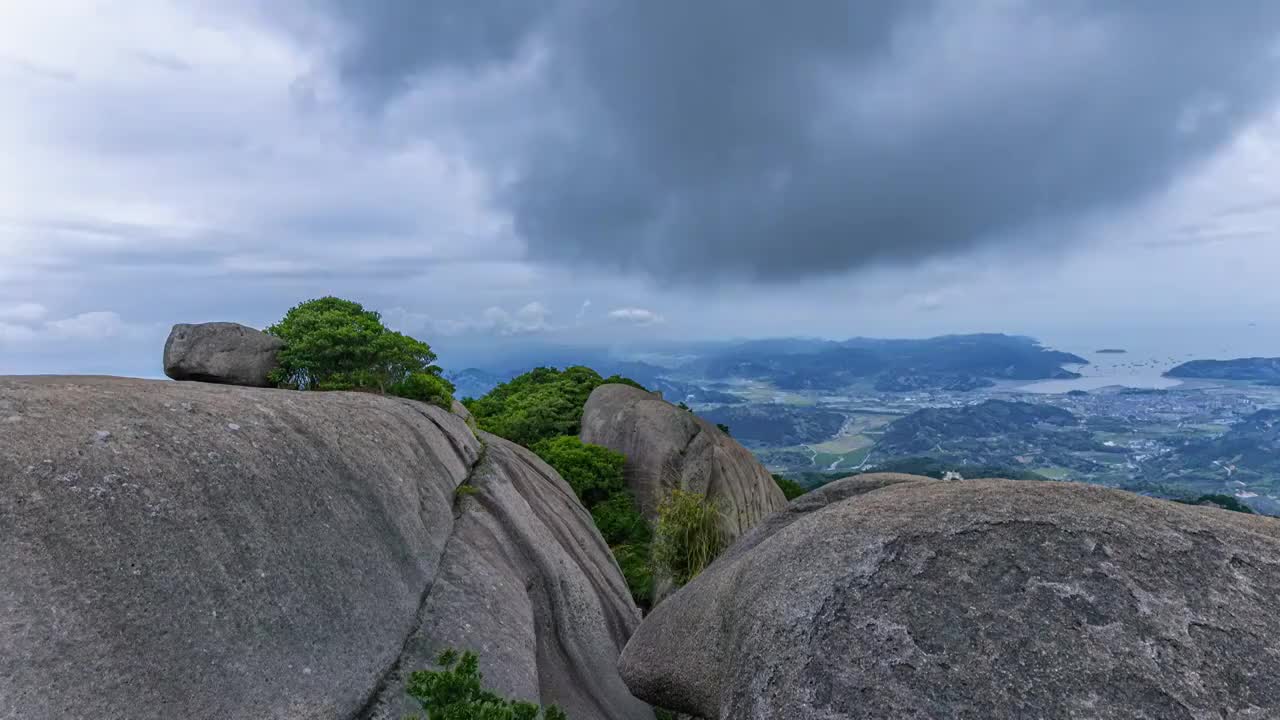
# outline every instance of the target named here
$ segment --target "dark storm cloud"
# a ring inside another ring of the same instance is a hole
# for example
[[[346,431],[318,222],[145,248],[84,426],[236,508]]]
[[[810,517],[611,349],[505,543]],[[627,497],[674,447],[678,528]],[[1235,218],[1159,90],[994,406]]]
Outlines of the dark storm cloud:
[[[557,121],[509,161],[522,171],[503,198],[534,257],[596,263],[693,280],[711,273],[783,280],[884,261],[908,261],[949,252],[1133,203],[1170,182],[1271,105],[1277,88],[1276,57],[1280,3],[1261,1],[1003,2],[766,2],[716,1],[416,2],[340,3],[339,17],[355,31],[342,59],[343,78],[384,101],[433,71],[478,69],[511,61],[531,46],[543,49],[543,106],[511,108],[513,113],[551,113]],[[1062,233],[1038,232],[1023,236],[1050,243]]]

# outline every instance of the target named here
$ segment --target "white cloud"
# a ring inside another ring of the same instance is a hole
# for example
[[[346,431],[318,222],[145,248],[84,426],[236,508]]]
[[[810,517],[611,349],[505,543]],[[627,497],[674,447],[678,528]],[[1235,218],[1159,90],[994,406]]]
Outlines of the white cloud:
[[[498,334],[505,335],[526,334],[550,331],[556,329],[550,322],[551,313],[542,303],[535,301],[527,304],[512,313],[498,307],[489,307],[484,314],[484,318],[490,329]]]
[[[90,311],[63,318],[39,321],[46,311],[42,306],[27,303],[22,316],[16,312],[9,316],[13,322],[0,321],[0,340],[12,346],[22,345],[33,346],[69,341],[100,341],[114,339],[139,340],[161,327],[127,322],[115,311]]]
[[[47,315],[47,309],[39,303],[23,302],[12,305],[4,306],[0,305],[0,321],[12,321],[28,323],[38,321]]]
[[[645,326],[659,324],[665,321],[663,316],[653,311],[647,309],[635,307],[624,307],[615,309],[609,312],[608,316],[611,320],[629,323],[640,326]]]
[[[27,326],[3,322],[0,322],[0,347],[8,345],[15,345],[28,342],[35,337],[35,331]]]
[[[122,320],[118,313],[108,311],[93,311],[79,314],[65,319],[50,321],[45,324],[45,331],[53,337],[60,339],[102,339],[121,336],[131,333],[133,328]]]

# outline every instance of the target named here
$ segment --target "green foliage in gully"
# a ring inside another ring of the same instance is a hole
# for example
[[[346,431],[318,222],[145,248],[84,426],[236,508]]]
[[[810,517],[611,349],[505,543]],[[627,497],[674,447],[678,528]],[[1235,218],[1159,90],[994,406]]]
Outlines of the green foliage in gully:
[[[611,549],[627,582],[634,600],[641,608],[648,608],[652,595],[652,573],[649,560],[651,532],[648,523],[638,510],[635,499],[627,487],[623,473],[625,458],[621,453],[599,446],[583,443],[575,436],[563,435],[539,441],[531,448],[567,481],[589,512],[602,536]]]
[[[410,675],[406,690],[425,712],[425,720],[539,720],[567,720],[566,714],[554,705],[541,709],[533,703],[508,700],[483,688],[478,656],[468,651],[459,655],[456,650],[449,649],[442,652],[436,662],[440,669],[416,671]],[[421,716],[411,716],[407,720],[424,720]]]
[[[650,566],[650,529],[626,485],[623,475],[624,455],[601,447],[582,443],[578,438],[584,406],[591,392],[602,384],[621,383],[644,389],[637,382],[617,376],[604,378],[589,368],[576,366],[564,369],[538,368],[498,386],[481,398],[467,400],[466,404],[480,428],[532,449],[568,482],[592,516],[601,534],[612,550],[637,605],[647,609],[652,598],[652,572]]]
[[[674,489],[658,508],[658,521],[654,532],[653,555],[655,568],[669,577],[677,587],[685,585],[705,569],[727,547],[728,541],[722,529],[719,508],[700,494]]]

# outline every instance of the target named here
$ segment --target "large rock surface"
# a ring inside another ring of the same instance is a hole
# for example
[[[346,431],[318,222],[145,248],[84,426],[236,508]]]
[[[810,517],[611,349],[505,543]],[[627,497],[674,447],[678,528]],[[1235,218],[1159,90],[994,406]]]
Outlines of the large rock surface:
[[[734,539],[772,513],[786,506],[786,499],[768,472],[749,451],[705,420],[665,401],[659,396],[627,385],[607,384],[593,390],[583,410],[581,441],[607,447],[625,454],[627,481],[647,516],[653,517],[661,500],[674,488],[703,493],[720,506],[726,533]]]
[[[619,660],[624,678],[638,697],[708,718],[807,720],[821,718],[965,719],[1080,718],[1182,720],[1280,718],[1280,635],[1280,520],[1171,503],[1095,486],[995,480],[943,482],[899,477],[843,480],[797,502],[743,539],[699,577],[650,613]]]
[[[284,344],[281,339],[249,327],[230,322],[212,322],[200,324],[178,324],[172,328],[164,349],[163,362],[165,374],[174,379],[257,387],[269,386],[268,374],[277,366],[277,356]]]
[[[357,393],[307,393],[214,385],[97,378],[0,378],[0,702],[0,718],[346,718],[399,717],[405,672],[423,667],[446,644],[478,650],[486,676],[497,689],[523,698],[563,704],[577,718],[652,718],[650,711],[625,692],[612,661],[639,618],[610,554],[563,480],[526,452],[490,437],[487,450],[461,419],[427,404]]]

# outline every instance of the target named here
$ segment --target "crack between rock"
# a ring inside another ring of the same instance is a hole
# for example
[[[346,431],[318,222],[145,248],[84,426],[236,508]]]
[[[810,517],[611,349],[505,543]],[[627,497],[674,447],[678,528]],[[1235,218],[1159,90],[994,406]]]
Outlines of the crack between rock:
[[[403,677],[403,662],[410,643],[420,632],[425,622],[424,611],[434,586],[434,580],[445,557],[448,547],[455,534],[452,528],[449,536],[444,542],[431,575],[432,581],[428,582],[420,594],[413,623],[404,637],[399,651],[390,665],[380,676],[365,701],[355,713],[350,716],[350,720],[373,720],[384,706],[393,704],[394,698],[388,694],[388,690]],[[457,487],[469,485],[477,473],[487,461],[487,446],[481,439],[479,453],[475,461],[469,466],[467,474],[459,485],[455,487],[452,513],[455,523],[460,514],[459,506],[464,498],[456,494]],[[439,427],[427,412],[421,413]],[[451,436],[441,428],[442,432],[452,441]]]

